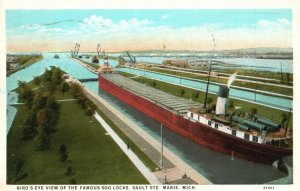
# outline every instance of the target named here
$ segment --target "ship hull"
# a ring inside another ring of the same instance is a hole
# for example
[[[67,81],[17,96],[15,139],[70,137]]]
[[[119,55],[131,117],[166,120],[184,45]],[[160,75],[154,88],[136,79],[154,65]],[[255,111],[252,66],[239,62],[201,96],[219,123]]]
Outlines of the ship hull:
[[[185,137],[208,148],[240,158],[256,162],[269,164],[285,156],[292,155],[292,149],[282,148],[250,142],[227,134],[200,123],[191,121],[164,108],[151,101],[137,95],[132,92],[117,85],[100,75],[99,76],[99,86],[104,90],[121,100],[127,103],[143,113],[161,123],[168,128]]]

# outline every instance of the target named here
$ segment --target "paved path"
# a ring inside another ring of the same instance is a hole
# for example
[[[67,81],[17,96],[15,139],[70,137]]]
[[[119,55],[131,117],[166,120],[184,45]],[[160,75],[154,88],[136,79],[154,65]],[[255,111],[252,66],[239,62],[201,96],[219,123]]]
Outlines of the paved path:
[[[98,75],[98,71],[96,69],[85,63],[81,60],[74,58],[72,59],[76,61],[77,61],[77,62],[93,73]]]
[[[60,99],[62,100],[57,100],[57,102],[63,102],[72,101],[76,101],[76,99]],[[21,103],[17,102],[19,103],[10,103],[9,105],[13,106],[14,105],[23,105],[26,103]]]
[[[109,134],[112,138],[118,145],[121,149],[128,157],[139,170],[149,182],[151,184],[161,184],[160,182],[144,164],[135,154],[134,152],[127,148],[127,143],[126,145],[123,141],[113,130],[101,117],[98,113],[95,113],[94,115],[95,117],[103,127]]]
[[[85,87],[84,88],[90,98],[92,97],[94,102],[96,100],[102,104],[107,108],[124,123],[130,128],[137,134],[153,148],[158,152],[160,152],[161,146],[160,142],[156,140],[136,124],[125,116],[125,115],[115,108],[111,106],[108,102]],[[176,155],[167,148],[165,146],[164,151],[164,156],[175,165],[178,169],[179,175],[181,175],[176,177],[179,177],[185,173],[193,180],[198,184],[212,184],[211,182],[190,166]]]
[[[187,178],[183,178],[184,172],[177,167],[173,167],[175,168],[171,168],[165,169],[161,171],[154,172],[155,176],[162,182],[166,184],[167,183],[173,182],[173,183],[180,180],[184,185],[188,180],[190,184],[195,184],[197,183],[192,180]]]
[[[238,78],[234,81],[239,81],[253,83],[267,85],[271,86],[275,86],[279,87],[292,89],[294,87],[292,86],[286,85],[273,83],[265,82],[258,81],[257,79],[266,80],[272,80],[274,79],[264,78],[254,77],[248,76],[238,75],[238,77],[246,77],[254,79],[255,80],[250,80]],[[190,71],[186,71],[170,69],[164,68],[156,67],[154,67],[162,70],[173,71],[177,71],[183,73],[192,74],[202,76],[206,76],[209,74],[207,74],[208,72],[206,70],[206,74],[198,73]],[[220,79],[229,79],[229,78],[231,74],[219,73],[220,74],[224,75],[228,75],[228,77],[219,76]],[[177,75],[178,77],[181,75]],[[212,76],[216,78],[218,77]],[[147,70],[150,71],[152,70]]]
[[[291,110],[288,108],[282,108],[279,106],[273,106],[255,101],[250,100],[242,98],[234,97],[230,97],[233,99],[244,101],[250,103],[257,104],[255,105],[260,105],[271,108],[283,111],[285,111],[289,112]],[[133,74],[134,75],[143,77],[154,80],[170,84],[183,87],[204,92],[204,90],[203,90],[186,85],[174,83],[169,82],[162,80],[160,79],[162,78],[155,78],[147,76],[147,77],[141,75]],[[271,93],[272,92],[267,92],[260,90],[256,90],[257,93],[268,93],[266,94],[282,97],[289,98],[289,99],[293,97],[294,96],[289,96],[281,94]],[[250,88],[248,88],[238,87],[240,89],[242,89],[248,91],[255,92],[255,90]],[[208,93],[213,94],[215,94],[215,92],[209,91],[208,92]],[[237,87],[238,86],[230,86],[233,87],[237,88]],[[221,84],[216,82],[215,84]],[[124,72],[123,70],[122,72]],[[128,73],[127,71],[126,73]],[[132,74],[131,72],[130,74]],[[169,75],[171,75],[170,73]]]
[[[63,99],[59,100],[56,101],[60,102],[73,101],[77,100],[75,99]]]

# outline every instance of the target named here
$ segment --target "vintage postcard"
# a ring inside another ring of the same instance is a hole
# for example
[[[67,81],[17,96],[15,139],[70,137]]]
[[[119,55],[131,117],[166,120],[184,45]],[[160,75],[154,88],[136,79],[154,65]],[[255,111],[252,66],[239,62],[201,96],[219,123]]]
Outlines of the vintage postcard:
[[[294,111],[296,90],[295,48],[293,43],[297,37],[295,26],[295,11],[290,0],[284,3],[275,0],[273,6],[270,1],[250,2],[244,6],[233,1],[214,1],[218,4],[202,1],[174,2],[169,4],[144,1],[114,2],[94,1],[83,3],[78,1],[60,2],[62,6],[55,5],[47,1],[44,5],[33,2],[4,1],[2,10],[4,46],[3,51],[1,95],[2,101],[6,108],[1,110],[2,124],[3,158],[0,190],[202,190],[226,189],[267,190],[295,190],[296,185],[294,164],[297,145],[295,140],[296,132]]]

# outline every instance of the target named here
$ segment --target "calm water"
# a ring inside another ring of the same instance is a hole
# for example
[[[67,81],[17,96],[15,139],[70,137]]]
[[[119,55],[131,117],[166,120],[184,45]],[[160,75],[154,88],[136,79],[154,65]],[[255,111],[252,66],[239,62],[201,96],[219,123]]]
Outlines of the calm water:
[[[256,93],[256,97],[254,92],[252,92],[231,88],[229,94],[230,92],[230,97],[235,98],[240,98],[244,100],[255,101],[264,104],[276,107],[276,108],[283,109],[288,111],[291,108],[292,104],[292,100],[290,99],[271,96],[258,93]],[[206,91],[206,82],[186,79],[174,76],[147,71],[142,70],[133,68],[119,68],[120,71],[123,71],[129,73],[159,80],[166,82],[184,85],[184,86],[192,88],[195,88],[199,90]],[[213,93],[217,93],[219,88],[219,86],[218,85],[210,84],[209,87],[209,92]]]
[[[36,76],[38,76],[44,73],[45,69],[51,66],[55,66],[59,67],[66,72],[71,74],[78,79],[89,78],[96,78],[97,76],[86,69],[77,62],[71,59],[64,54],[63,53],[59,54],[60,59],[53,59],[55,53],[47,53],[43,55],[44,59],[28,67],[13,74],[6,78],[8,96],[7,94],[7,134],[9,130],[12,123],[17,110],[15,107],[9,106],[10,103],[15,103],[18,101],[17,94],[11,91],[17,88],[19,79],[21,81],[30,81]]]
[[[35,64],[28,67],[13,74],[6,78],[7,86],[7,93],[17,88],[18,80],[25,81],[31,81],[35,76],[39,76],[44,72],[45,68],[49,68],[51,66],[56,66],[69,73],[78,79],[91,78],[98,77],[92,73],[87,70],[77,62],[69,58],[66,53],[59,53],[60,59],[55,59],[53,58],[56,53],[43,53],[44,59]],[[148,77],[153,78],[160,80],[177,84],[181,84],[192,88],[196,88],[200,90],[205,90],[206,86],[206,83],[184,79],[179,78],[167,75],[162,75],[151,72],[145,72],[140,70],[125,68],[123,70],[129,73],[140,75],[144,75]],[[269,105],[275,106],[275,107],[288,110],[291,106],[291,100],[289,99],[268,96],[257,93],[256,96],[256,102],[263,103]],[[255,93],[234,89],[230,89],[230,97],[240,98],[252,101],[255,100]],[[12,94],[8,95],[7,106],[8,104],[7,116],[12,116],[7,118],[7,132],[9,128],[14,116],[16,112],[16,109],[8,105],[11,99],[11,103],[17,102],[17,97]],[[218,91],[218,86],[214,85],[210,85],[209,91],[215,93]],[[111,66],[116,66],[118,62],[110,60]],[[100,62],[104,62],[101,59]]]
[[[287,60],[269,59],[265,59],[245,58],[223,58],[221,59],[212,59],[214,60],[221,61],[230,64],[234,64],[235,68],[250,69],[254,70],[269,71],[276,72],[280,72],[282,66],[282,71],[285,72],[293,73],[293,60]],[[136,57],[137,62],[146,62],[156,64],[162,64],[163,61],[173,59],[187,59],[189,58],[171,57],[164,57],[160,56],[162,57]],[[201,60],[208,60],[206,59],[198,59]]]
[[[215,152],[193,142],[185,138],[166,128],[164,128],[165,146],[172,151],[196,170],[202,174],[215,184],[259,184],[283,177],[286,175],[275,168],[273,166],[260,164],[238,159],[236,157],[233,161],[230,156]],[[98,88],[98,82],[86,82],[85,86],[112,104],[112,106],[119,110],[138,125],[150,135],[157,140],[160,141],[160,124],[129,105],[112,96],[104,91]]]
[[[113,67],[115,67],[119,64],[118,61],[112,60],[108,60],[109,64]],[[84,57],[80,58],[80,59],[88,63],[94,64],[96,63],[92,63],[92,57],[89,58]],[[104,59],[99,59],[99,63],[97,64],[102,65],[104,63]]]
[[[229,156],[214,152],[178,135],[170,130],[165,129],[165,143],[168,148],[174,152],[198,171],[208,177],[212,182],[221,184],[230,183],[236,183],[241,184],[245,183],[252,184],[257,184],[262,183],[285,176],[285,175],[271,166],[259,164],[237,159],[236,158],[233,162]],[[27,68],[16,73],[7,78],[7,89],[9,94],[7,98],[7,104],[17,102],[17,97],[15,93],[9,92],[13,90],[17,87],[18,80],[28,81],[32,80],[35,76],[41,75],[45,69],[51,66],[57,66],[69,73],[78,79],[89,78],[94,78],[97,76],[90,72],[80,65],[80,64],[66,56],[66,54],[60,54],[60,59],[53,59],[54,53],[43,54],[45,59]],[[98,91],[98,82],[88,82],[84,84],[90,89],[112,103],[114,107],[118,108],[120,110],[157,140],[160,138],[159,125],[158,123],[140,112],[103,91]],[[7,109],[7,133],[15,115],[16,109],[10,106]]]

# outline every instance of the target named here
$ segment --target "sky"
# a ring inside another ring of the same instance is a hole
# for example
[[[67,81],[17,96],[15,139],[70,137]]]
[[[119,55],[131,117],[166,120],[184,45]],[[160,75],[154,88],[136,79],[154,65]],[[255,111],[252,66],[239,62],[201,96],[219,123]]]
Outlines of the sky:
[[[215,50],[247,48],[266,47],[292,48],[292,11],[287,9],[203,9],[175,10],[177,9],[163,10],[159,9],[153,10],[106,10],[6,10],[6,42],[8,51],[24,52],[31,51],[69,51],[74,48],[75,43],[80,43],[80,51],[90,51],[95,52],[99,42],[101,46],[101,49],[107,52],[112,52],[128,50],[162,50],[165,44],[167,50],[214,50],[212,35],[215,37]]]

